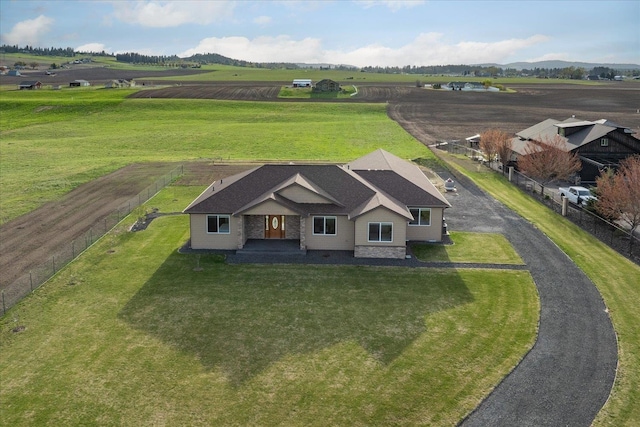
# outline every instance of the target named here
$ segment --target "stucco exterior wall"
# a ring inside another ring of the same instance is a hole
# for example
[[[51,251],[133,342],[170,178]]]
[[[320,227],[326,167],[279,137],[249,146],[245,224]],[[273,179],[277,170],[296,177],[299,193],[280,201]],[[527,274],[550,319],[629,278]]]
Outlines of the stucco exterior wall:
[[[272,200],[268,200],[241,213],[244,215],[298,215],[298,213],[288,208],[283,206],[276,202]]]
[[[207,214],[190,214],[190,227],[191,247],[194,249],[221,249],[230,250],[237,249],[238,243],[238,220],[235,216],[230,216],[230,232],[227,234],[212,234],[207,232]]]
[[[438,242],[442,240],[442,221],[444,209],[440,208],[431,208],[431,222],[429,226],[423,226],[407,225],[406,238],[410,241],[434,241]]]
[[[312,250],[353,250],[354,246],[354,222],[349,220],[346,216],[336,216],[336,235],[313,235],[313,216],[306,217],[305,238],[305,244],[307,249]]]
[[[324,204],[329,203],[326,199],[317,194],[310,191],[309,190],[298,185],[293,185],[283,190],[279,191],[279,194],[284,197],[297,203],[322,203]]]
[[[406,247],[407,219],[399,215],[384,208],[377,208],[357,218],[355,222],[355,246],[370,246],[374,247],[381,246],[398,246]],[[371,222],[391,222],[393,225],[391,242],[368,242],[368,224]]]

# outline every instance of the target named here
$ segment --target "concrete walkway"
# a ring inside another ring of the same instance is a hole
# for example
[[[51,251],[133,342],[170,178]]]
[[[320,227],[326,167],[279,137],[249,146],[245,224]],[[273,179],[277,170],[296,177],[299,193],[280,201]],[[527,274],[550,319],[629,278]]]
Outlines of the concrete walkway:
[[[456,181],[458,192],[446,194],[453,207],[447,213],[447,221],[450,230],[500,233],[505,235],[525,262],[537,286],[541,303],[539,331],[537,342],[521,362],[468,417],[461,422],[461,426],[589,426],[608,397],[615,378],[617,362],[617,345],[615,333],[601,297],[595,286],[577,266],[550,240],[532,225],[480,190],[472,183],[464,178],[441,173],[444,179],[451,177]]]

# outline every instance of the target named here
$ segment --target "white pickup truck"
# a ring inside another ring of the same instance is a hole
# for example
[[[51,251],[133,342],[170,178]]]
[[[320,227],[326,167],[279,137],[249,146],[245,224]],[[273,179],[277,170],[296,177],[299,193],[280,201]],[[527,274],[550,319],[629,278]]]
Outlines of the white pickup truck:
[[[596,200],[596,198],[591,194],[590,190],[584,187],[580,186],[571,186],[569,187],[559,187],[559,193],[561,198],[566,198],[572,203],[578,205],[586,206],[590,200]]]

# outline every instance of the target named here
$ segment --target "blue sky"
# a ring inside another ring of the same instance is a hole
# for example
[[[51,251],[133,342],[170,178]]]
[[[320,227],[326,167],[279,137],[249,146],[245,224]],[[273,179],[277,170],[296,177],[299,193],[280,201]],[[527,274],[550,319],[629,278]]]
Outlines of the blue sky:
[[[294,62],[386,66],[498,63],[503,64],[520,61],[560,60],[602,63],[640,63],[640,0],[616,1],[354,1],[204,1],[130,1],[126,0],[106,1],[44,1],[0,0],[0,44],[52,47],[70,47],[80,50],[187,56],[196,53],[217,53],[231,58],[257,62]]]

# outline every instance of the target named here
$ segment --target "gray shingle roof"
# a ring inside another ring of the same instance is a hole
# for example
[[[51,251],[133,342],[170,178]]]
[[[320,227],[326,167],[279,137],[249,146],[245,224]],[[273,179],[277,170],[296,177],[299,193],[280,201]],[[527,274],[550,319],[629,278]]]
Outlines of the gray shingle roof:
[[[257,204],[267,200],[273,200],[301,214],[328,214],[356,216],[381,206],[411,219],[407,206],[434,207],[446,207],[450,206],[444,197],[417,167],[381,149],[346,166],[330,165],[265,165],[215,182],[185,209],[184,213],[225,213],[237,215]],[[292,186],[298,186],[315,194],[327,203],[298,203],[283,196],[279,192]],[[377,166],[377,170],[364,169],[366,165]],[[362,162],[368,158],[369,162]]]

